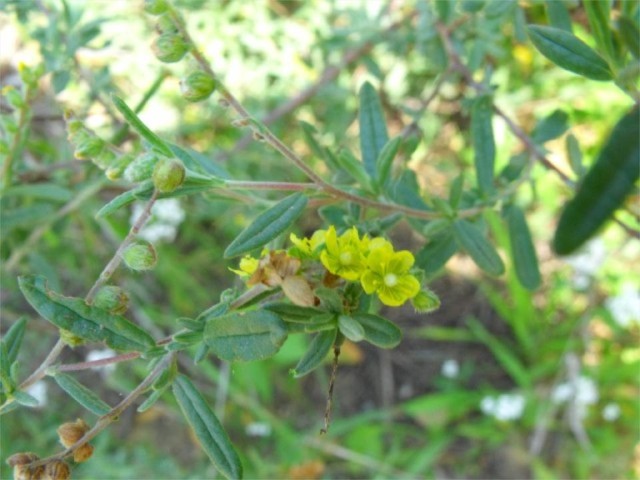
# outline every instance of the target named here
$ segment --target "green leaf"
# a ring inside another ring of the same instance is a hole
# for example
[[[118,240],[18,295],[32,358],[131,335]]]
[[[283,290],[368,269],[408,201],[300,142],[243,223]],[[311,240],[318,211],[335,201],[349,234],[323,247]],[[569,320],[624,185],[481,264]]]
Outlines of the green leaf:
[[[153,338],[142,329],[125,318],[87,304],[83,299],[62,296],[48,289],[45,278],[41,276],[21,276],[19,280],[19,287],[26,299],[41,316],[58,327],[86,340],[98,342],[103,341],[114,350],[129,351],[139,351],[143,352],[156,345]]]
[[[336,159],[339,167],[355,180],[364,190],[372,190],[371,181],[364,167],[350,151],[346,148],[339,151]]]
[[[359,342],[365,338],[365,333],[364,328],[361,324],[351,317],[346,315],[340,315],[338,318],[338,324],[340,332],[348,339],[354,342]]]
[[[583,176],[585,172],[585,168],[582,161],[582,153],[577,139],[573,134],[569,134],[566,138],[566,150],[567,156],[569,160],[570,165],[573,171],[579,179]]]
[[[560,217],[553,241],[553,248],[559,255],[566,255],[576,250],[604,224],[632,191],[640,175],[638,160],[640,156],[640,113],[637,105],[618,122],[594,163],[585,176],[575,196],[565,207]]]
[[[607,62],[586,44],[572,34],[556,28],[538,25],[528,25],[528,31],[529,35],[536,48],[546,57],[554,63],[562,68],[594,80],[606,81],[612,79],[613,75]]]
[[[8,351],[7,346],[4,342],[0,342],[0,383],[2,387],[2,391],[8,393],[13,392],[17,383],[13,380],[10,369],[11,365],[8,360]]]
[[[428,244],[423,247],[416,255],[416,266],[424,270],[427,276],[432,276],[439,271],[456,252],[458,248],[451,230],[447,231],[430,239]]]
[[[154,189],[153,182],[149,180],[142,183],[136,187],[117,196],[110,201],[97,212],[95,216],[97,219],[106,217],[106,216],[110,215],[119,209],[137,200],[142,198],[148,194],[150,195]]]
[[[389,180],[389,176],[393,161],[398,151],[399,147],[402,142],[402,137],[395,137],[387,142],[384,146],[376,160],[377,184],[380,187],[384,186]]]
[[[479,188],[485,193],[490,192],[493,188],[493,183],[495,156],[496,150],[493,130],[492,126],[493,108],[492,98],[486,94],[475,99],[471,111],[471,133],[474,151],[474,158],[476,174]]]
[[[628,17],[622,15],[618,20],[618,27],[621,38],[623,42],[627,47],[633,56],[633,57],[640,60],[640,30],[635,22]]]
[[[604,52],[607,58],[614,59],[612,39],[612,33],[610,27],[610,18],[609,3],[606,1],[585,1],[583,6],[587,14],[587,16],[592,33],[600,50]]]
[[[22,317],[14,323],[4,335],[2,338],[2,343],[6,348],[8,368],[16,361],[24,335],[27,321],[26,318]]]
[[[123,116],[126,122],[135,130],[159,153],[170,158],[174,156],[172,151],[167,144],[144,124],[134,111],[130,109],[122,99],[115,95],[112,95],[112,100],[114,104]]]
[[[242,467],[239,457],[232,444],[227,434],[202,395],[188,378],[183,375],[179,375],[174,382],[172,387],[173,393],[187,421],[192,428],[202,448],[209,457],[216,469],[228,479],[238,479],[242,477]]]
[[[264,308],[273,312],[284,320],[289,322],[304,323],[309,322],[311,318],[320,314],[324,313],[322,310],[311,307],[306,307],[285,303],[272,303],[264,305]]]
[[[53,376],[55,380],[64,391],[86,409],[99,416],[107,414],[112,409],[109,405],[101,399],[91,390],[80,383],[72,376],[62,373],[57,373]]]
[[[309,373],[313,370],[320,366],[333,346],[337,335],[337,328],[332,328],[332,329],[320,332],[314,337],[305,353],[291,373],[295,378],[299,378]]]
[[[511,253],[514,264],[517,277],[522,286],[529,290],[534,290],[538,288],[541,282],[541,278],[537,255],[532,240],[529,228],[522,210],[518,206],[512,205],[505,209],[504,215],[507,222],[511,248]]]
[[[504,273],[504,265],[500,257],[493,246],[485,237],[478,227],[467,220],[459,219],[454,222],[453,229],[455,238],[458,243],[471,257],[480,269],[491,275],[497,276]]]
[[[362,86],[359,93],[360,101],[359,122],[361,151],[364,165],[367,172],[372,179],[377,180],[376,161],[385,145],[388,141],[388,135],[383,110],[377,93],[375,89],[369,82],[365,82]]]
[[[394,324],[388,320],[380,316],[371,314],[361,313],[353,313],[352,318],[358,322],[364,328],[364,339],[372,344],[385,349],[393,348],[399,344],[402,338],[402,334],[399,328]]]
[[[260,360],[275,355],[287,338],[287,327],[279,316],[267,310],[254,310],[252,311],[236,311],[217,317],[208,320],[205,327],[204,340],[212,352],[220,358],[229,361],[247,361]]]
[[[414,208],[424,210],[430,210],[422,198],[419,185],[416,174],[412,169],[404,169],[398,178],[389,184],[387,193],[391,199],[400,204]]]
[[[568,114],[562,110],[558,109],[540,121],[532,131],[531,136],[535,143],[541,144],[559,137],[565,133],[569,127],[568,124]]]
[[[302,213],[307,205],[308,199],[300,192],[287,197],[260,215],[234,239],[224,252],[224,257],[229,258],[241,255],[263,246],[278,235],[287,230]]]
[[[135,410],[139,413],[143,413],[154,405],[169,388],[172,384],[168,384],[161,388],[153,391],[145,401]]]
[[[299,124],[306,142],[313,154],[324,161],[330,169],[334,171],[340,167],[339,166],[332,154],[316,140],[315,135],[317,132],[314,126],[304,121],[300,121]]]
[[[23,391],[16,391],[11,394],[15,401],[24,406],[29,407],[36,407],[40,405],[40,402],[36,398],[29,394]]]
[[[36,184],[25,184],[12,186],[2,192],[2,197],[8,197],[13,196],[20,197],[24,197],[32,199],[39,199],[54,202],[67,202],[73,198],[74,194],[71,190],[52,183],[38,183]]]
[[[560,0],[545,0],[545,5],[549,22],[551,26],[571,33],[572,29],[571,18],[564,1]]]
[[[531,386],[531,378],[528,370],[522,362],[514,353],[514,349],[497,338],[488,331],[478,320],[472,318],[467,321],[470,330],[474,336],[488,347],[505,370],[521,388],[525,389]]]

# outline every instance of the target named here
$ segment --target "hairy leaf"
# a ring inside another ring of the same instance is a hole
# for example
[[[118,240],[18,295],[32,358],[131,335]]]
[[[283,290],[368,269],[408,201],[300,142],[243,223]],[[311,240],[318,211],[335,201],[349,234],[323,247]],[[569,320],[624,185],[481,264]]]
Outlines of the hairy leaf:
[[[612,79],[613,75],[607,62],[586,44],[569,32],[552,27],[537,25],[528,25],[529,35],[536,48],[546,57],[554,63],[562,68],[594,80],[606,81]]]
[[[565,255],[571,253],[583,244],[589,237],[595,233],[624,201],[627,195],[631,193],[640,175],[638,160],[640,156],[640,113],[638,107],[634,107],[630,112],[623,116],[616,125],[593,165],[586,174],[573,199],[567,204],[562,213],[553,240],[553,248],[558,254]]]
[[[319,333],[314,337],[305,353],[291,373],[296,379],[309,373],[321,365],[323,361],[333,346],[337,335],[337,328],[331,328],[333,329],[323,331]]]
[[[393,348],[399,344],[402,338],[402,334],[399,328],[394,324],[388,320],[380,316],[371,314],[361,313],[353,313],[352,318],[358,322],[364,329],[364,339],[372,344],[385,349]]]
[[[204,340],[214,354],[227,361],[247,361],[260,360],[275,355],[287,338],[287,327],[279,316],[269,310],[254,310],[252,311],[236,311],[220,316],[209,319],[206,324],[204,334]]]
[[[454,222],[453,229],[455,238],[458,243],[471,257],[480,269],[493,276],[501,275],[504,271],[504,265],[500,257],[493,246],[485,237],[478,227],[467,220],[459,219]]]
[[[361,152],[365,169],[372,179],[377,180],[376,161],[383,148],[388,141],[388,135],[383,110],[377,93],[375,89],[369,82],[365,82],[360,89],[360,105],[359,120]]]
[[[234,239],[224,252],[224,257],[229,258],[241,255],[257,248],[261,247],[289,228],[293,223],[303,212],[309,199],[300,192],[287,197],[260,215],[244,230]]]
[[[511,253],[514,264],[517,277],[522,286],[529,290],[534,290],[539,287],[541,280],[537,255],[532,241],[530,231],[524,215],[522,211],[519,207],[512,205],[505,209],[505,218],[507,223],[511,247]]]
[[[203,449],[219,472],[229,479],[238,479],[242,477],[242,466],[238,455],[224,429],[202,395],[193,384],[190,379],[183,375],[179,375],[174,382],[172,387],[173,393],[187,421],[192,428]]]
[[[104,341],[107,345],[115,350],[128,351],[145,351],[156,345],[153,338],[142,329],[125,318],[87,304],[83,299],[62,296],[48,289],[45,278],[41,276],[24,276],[19,278],[19,286],[24,296],[34,309],[44,318],[58,327],[69,331],[74,335],[89,341],[99,342]]]
[[[493,183],[495,156],[496,150],[493,130],[492,126],[493,108],[492,97],[485,95],[475,99],[471,111],[471,133],[474,150],[474,159],[477,178],[479,188],[484,192],[490,192],[493,188]]]
[[[54,377],[55,380],[64,391],[86,409],[99,416],[106,415],[112,408],[91,390],[83,385],[70,375],[63,373],[56,373]]]

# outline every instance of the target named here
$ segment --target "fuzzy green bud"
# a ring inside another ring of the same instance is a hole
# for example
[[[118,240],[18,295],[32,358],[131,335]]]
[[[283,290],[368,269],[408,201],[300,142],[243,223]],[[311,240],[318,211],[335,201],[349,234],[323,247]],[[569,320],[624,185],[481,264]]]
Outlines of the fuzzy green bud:
[[[411,299],[411,302],[414,308],[417,312],[426,313],[430,313],[436,310],[440,307],[440,300],[438,296],[433,291],[429,289],[425,289],[420,291],[416,296]]]
[[[156,29],[160,34],[170,33],[175,34],[179,32],[174,20],[173,15],[168,14],[164,14],[157,18]],[[176,12],[174,12],[174,15],[180,15]]]
[[[129,298],[121,287],[108,285],[101,288],[96,295],[93,301],[93,305],[114,314],[121,315],[128,309]]]
[[[172,63],[180,61],[188,51],[188,45],[180,35],[173,33],[163,33],[157,37],[152,47],[154,54],[159,61],[166,63]]]
[[[140,271],[153,269],[157,261],[157,255],[153,245],[147,242],[132,244],[123,252],[122,257],[126,265],[133,270]]]
[[[120,178],[123,174],[126,168],[133,162],[134,158],[133,154],[124,154],[118,158],[109,166],[105,172],[106,177],[110,180],[114,181]]]
[[[76,147],[74,153],[75,158],[81,160],[89,159],[98,157],[102,152],[105,146],[105,142],[101,139],[92,135],[88,135],[84,138],[76,143]]]
[[[107,148],[104,148],[100,153],[100,154],[92,158],[92,162],[101,169],[105,170],[113,164],[116,159],[116,154]]]
[[[180,81],[180,87],[183,98],[191,102],[196,102],[204,100],[212,94],[216,86],[215,79],[209,74],[201,70],[197,70],[190,73]]]
[[[152,176],[154,185],[157,190],[162,193],[168,193],[173,191],[181,185],[184,181],[186,172],[183,163],[178,159],[173,159],[163,158],[155,165]]]
[[[168,5],[166,0],[145,0],[144,5],[144,11],[152,15],[159,15],[165,13],[168,9]]]
[[[7,85],[2,89],[1,93],[6,99],[9,105],[18,110],[24,107],[26,103],[21,93],[15,87],[11,85]]]
[[[134,183],[141,182],[150,178],[158,161],[158,157],[154,153],[148,152],[144,152],[134,159],[124,170],[124,178],[128,181]]]

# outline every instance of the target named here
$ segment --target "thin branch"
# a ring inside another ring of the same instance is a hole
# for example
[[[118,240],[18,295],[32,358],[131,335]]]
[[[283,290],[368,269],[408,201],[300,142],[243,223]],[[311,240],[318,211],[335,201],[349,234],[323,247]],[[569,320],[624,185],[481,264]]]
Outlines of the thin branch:
[[[90,361],[74,363],[75,364],[65,364],[57,366],[55,370],[59,372],[72,371],[78,371],[111,365],[140,358],[141,353],[137,352],[131,352],[129,353],[123,354],[101,359]]]

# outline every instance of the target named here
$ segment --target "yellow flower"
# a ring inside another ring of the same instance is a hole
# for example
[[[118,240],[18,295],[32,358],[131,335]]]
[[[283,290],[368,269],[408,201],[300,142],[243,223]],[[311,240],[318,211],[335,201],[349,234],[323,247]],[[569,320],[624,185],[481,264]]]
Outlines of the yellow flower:
[[[394,252],[391,244],[387,242],[382,244],[377,248],[371,249],[367,259],[367,270],[360,279],[363,288],[367,294],[376,293],[383,304],[390,306],[399,306],[420,292],[420,284],[416,277],[408,273],[414,262],[414,256],[408,251]],[[371,241],[376,242],[378,238]]]
[[[239,265],[239,269],[228,268],[242,278],[249,277],[256,271],[259,265],[259,259],[251,257],[250,255],[246,255],[240,260]]]
[[[309,238],[298,238],[293,232],[290,236],[290,241],[295,245],[290,250],[290,254],[301,259],[318,259],[320,254],[320,247],[325,243],[326,230],[318,230]]]
[[[355,227],[348,230],[338,238],[335,227],[331,226],[326,232],[325,239],[325,248],[321,253],[320,258],[322,263],[328,271],[347,280],[354,281],[359,280],[366,268],[366,253],[369,240],[366,236],[361,240]]]

